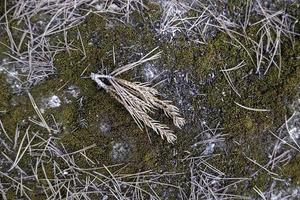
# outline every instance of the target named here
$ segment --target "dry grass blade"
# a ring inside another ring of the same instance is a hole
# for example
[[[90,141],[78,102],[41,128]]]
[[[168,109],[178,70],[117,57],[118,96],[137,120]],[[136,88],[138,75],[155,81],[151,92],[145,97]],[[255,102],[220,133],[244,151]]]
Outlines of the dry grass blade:
[[[257,161],[250,158],[246,156],[244,157],[259,167],[264,170],[269,174],[276,177],[279,177],[279,175],[273,172],[266,168],[269,166],[266,165],[264,166],[258,163]],[[254,176],[256,173],[258,172],[254,173]]]
[[[253,186],[253,190],[264,200],[266,200],[266,198],[263,192],[256,186],[254,188]]]
[[[231,79],[229,73],[225,70],[227,69],[222,69],[224,70],[221,70],[224,75],[225,78],[234,92],[240,97],[241,97],[241,96],[237,89],[234,85]]]
[[[151,56],[149,56],[159,48],[157,47],[155,48],[144,56],[139,60],[135,62],[128,64],[122,67],[118,68],[111,73],[109,74],[112,76],[116,76],[120,75],[120,74],[125,72],[146,62],[157,59],[160,57],[161,52],[159,52]]]
[[[1,120],[0,121],[0,127],[2,130],[7,139],[11,142],[12,142],[12,140],[7,133]],[[1,135],[1,131],[0,133]]]
[[[29,191],[33,191],[33,190],[26,186],[20,183],[20,181],[17,181],[19,180],[13,178],[6,173],[4,173],[0,171],[0,175],[9,179],[14,183],[16,184],[23,189],[25,189]]]
[[[149,127],[152,129],[164,139],[165,138],[169,143],[173,143],[176,139],[176,137],[173,133],[173,131],[169,129],[169,127],[152,118],[149,114],[153,113],[155,109],[160,109],[164,111],[165,115],[173,119],[174,125],[180,128],[185,124],[185,119],[180,116],[179,110],[176,106],[172,105],[170,101],[165,100],[161,100],[158,98],[159,92],[148,83],[130,82],[116,77],[116,76],[144,63],[159,58],[161,51],[151,56],[151,54],[158,48],[155,48],[143,57],[138,61],[124,66],[115,70],[109,75],[106,75],[91,73],[91,79],[95,81],[101,88],[103,88],[117,100],[126,108],[140,128],[144,128],[144,125]],[[107,80],[110,84],[109,86],[104,83],[103,80]]]
[[[26,130],[26,132],[23,137],[19,146],[15,160],[11,167],[8,171],[10,171],[16,167],[21,159],[24,155],[29,147],[31,143],[35,137],[35,134],[28,143],[26,147],[24,149],[22,153],[21,151],[23,147],[23,144],[26,138],[27,136],[28,138],[28,132],[30,127],[29,126]]]
[[[42,121],[43,127],[45,127],[50,134],[51,132],[51,130],[44,118],[41,113],[34,100],[32,96],[29,92],[29,90],[27,93],[34,108],[41,121]]]
[[[265,109],[253,108],[242,105],[236,102],[234,102],[236,105],[247,110],[261,112],[270,112],[270,110],[269,109]]]

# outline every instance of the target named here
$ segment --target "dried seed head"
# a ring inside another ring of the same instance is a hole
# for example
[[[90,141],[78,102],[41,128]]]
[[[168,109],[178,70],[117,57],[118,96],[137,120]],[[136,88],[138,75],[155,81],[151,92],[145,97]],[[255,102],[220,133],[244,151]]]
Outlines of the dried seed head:
[[[102,88],[103,88],[112,96],[124,106],[131,115],[137,124],[141,129],[146,128],[143,126],[148,126],[158,134],[164,139],[166,139],[169,143],[173,143],[177,138],[167,125],[162,124],[158,121],[153,119],[149,114],[154,112],[157,109],[162,109],[167,116],[173,119],[174,125],[180,128],[185,124],[185,119],[180,116],[179,110],[176,106],[172,105],[170,101],[157,99],[159,92],[154,88],[150,86],[149,82],[144,83],[134,82],[127,81],[116,77],[118,75],[127,71],[148,61],[153,60],[158,58],[160,54],[160,51],[154,55],[150,55],[157,49],[157,47],[138,61],[124,66],[113,71],[110,75],[106,75],[91,73],[90,77]],[[102,81],[105,80],[109,82],[110,86],[109,86]]]

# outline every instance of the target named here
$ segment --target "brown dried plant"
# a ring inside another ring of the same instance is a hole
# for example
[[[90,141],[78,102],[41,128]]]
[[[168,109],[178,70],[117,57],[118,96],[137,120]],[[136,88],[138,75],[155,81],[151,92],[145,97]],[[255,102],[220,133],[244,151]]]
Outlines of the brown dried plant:
[[[95,81],[100,87],[104,89],[113,97],[124,106],[131,115],[134,120],[141,130],[147,126],[152,129],[164,139],[165,138],[169,143],[173,143],[177,138],[167,125],[161,123],[150,116],[155,110],[160,109],[164,111],[165,115],[173,119],[174,125],[180,128],[185,124],[185,119],[180,116],[179,109],[175,106],[171,104],[171,101],[165,100],[161,100],[157,97],[160,93],[148,82],[143,83],[137,82],[132,82],[116,77],[119,75],[144,63],[149,61],[154,60],[160,57],[161,52],[152,55],[157,49],[157,47],[144,56],[140,60],[126,65],[115,70],[108,75],[93,73],[90,74],[91,79]],[[104,83],[108,82],[109,84]]]

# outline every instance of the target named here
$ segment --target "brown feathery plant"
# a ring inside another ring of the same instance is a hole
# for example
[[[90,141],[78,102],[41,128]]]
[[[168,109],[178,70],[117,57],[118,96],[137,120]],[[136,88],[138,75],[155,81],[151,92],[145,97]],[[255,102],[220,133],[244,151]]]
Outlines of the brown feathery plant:
[[[149,114],[154,112],[154,110],[158,109],[162,109],[167,116],[173,119],[174,125],[180,128],[185,124],[185,119],[180,116],[179,109],[175,106],[171,104],[171,101],[165,100],[161,100],[156,97],[160,94],[155,88],[151,86],[149,82],[142,83],[138,82],[133,82],[127,81],[123,79],[117,78],[117,76],[146,62],[159,58],[161,54],[161,51],[151,56],[157,49],[156,47],[139,60],[116,69],[108,75],[93,73],[91,73],[90,78],[96,82],[96,83],[124,106],[128,111],[140,129],[147,128],[144,126],[148,126],[152,129],[164,139],[165,138],[169,143],[173,143],[177,138],[167,125],[163,124],[156,120],[152,118]],[[109,84],[104,83],[108,82]]]

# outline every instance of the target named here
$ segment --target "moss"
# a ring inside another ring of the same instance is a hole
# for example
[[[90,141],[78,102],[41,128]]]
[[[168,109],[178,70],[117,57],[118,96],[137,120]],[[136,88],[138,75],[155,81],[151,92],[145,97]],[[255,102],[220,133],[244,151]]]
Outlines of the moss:
[[[0,4],[0,17],[1,15],[2,17],[5,12],[5,1],[1,1]]]
[[[284,67],[281,73],[281,76],[278,80],[278,71],[273,67],[270,69],[266,76],[261,77],[253,73],[253,66],[247,55],[240,54],[240,49],[226,45],[220,45],[224,40],[224,36],[220,35],[217,39],[212,41],[208,46],[207,50],[202,63],[199,60],[198,70],[199,68],[198,74],[204,76],[208,76],[212,71],[216,70],[215,75],[216,77],[212,85],[204,88],[205,91],[208,95],[208,105],[210,105],[212,109],[215,109],[224,116],[225,127],[232,133],[237,132],[250,124],[243,122],[247,121],[256,124],[257,129],[250,132],[260,132],[274,123],[276,127],[287,112],[286,103],[291,101],[295,96],[299,82],[299,70],[296,62],[291,63],[288,59],[284,60],[283,65]],[[241,60],[245,60],[249,63],[247,65],[237,72],[230,72],[230,76],[234,84],[242,98],[240,98],[233,92],[224,76],[219,70],[223,68],[229,68],[238,64]],[[235,102],[239,103],[248,107],[257,108],[267,108],[273,111],[269,113],[261,113],[244,110],[233,103]],[[291,55],[284,55],[284,58],[288,58],[295,53]],[[223,64],[225,59],[227,64]]]
[[[11,96],[9,91],[9,87],[6,82],[5,78],[3,74],[0,74],[0,86],[1,90],[0,97],[0,110],[3,111],[7,110],[9,107],[9,100]]]
[[[288,105],[298,98],[298,87],[300,83],[299,61],[295,60],[297,52],[300,52],[299,41],[296,41],[294,49],[289,48],[290,43],[285,40],[282,52],[282,69],[280,73],[273,65],[265,76],[261,76],[254,73],[255,69],[249,56],[244,50],[232,46],[225,42],[228,38],[223,34],[219,34],[215,39],[210,41],[203,52],[204,54],[194,61],[194,68],[199,79],[206,84],[200,86],[202,92],[206,94],[206,97],[201,97],[194,101],[194,107],[208,106],[209,114],[204,116],[209,120],[209,125],[219,119],[223,125],[224,129],[223,133],[229,135],[227,154],[214,161],[220,169],[228,175],[238,177],[244,177],[252,173],[252,169],[260,169],[245,158],[244,153],[251,158],[262,164],[266,163],[266,145],[271,142],[263,138],[268,138],[265,132],[267,130],[274,130],[281,126],[284,121],[284,117],[291,114]],[[241,96],[241,98],[235,93],[229,85],[223,74],[220,70],[224,68],[230,68],[235,66],[243,60],[247,64],[239,70],[229,73],[232,81]],[[258,174],[250,183],[264,188],[268,186],[269,177],[267,173],[263,171]],[[236,105],[235,102],[239,103],[245,106],[255,108],[263,108],[270,109],[270,112],[255,112],[244,109]],[[256,32],[256,28],[250,28],[248,34],[250,36]],[[241,188],[240,194],[244,193],[247,188]],[[234,145],[236,140],[241,145]],[[250,163],[251,168],[247,167]],[[203,116],[200,112],[199,116]],[[211,78],[213,73],[214,78]]]
[[[140,130],[134,122],[128,112],[116,101],[103,90],[99,90],[91,80],[79,77],[88,65],[85,75],[89,75],[90,73],[102,68],[102,63],[108,71],[112,71],[115,67],[112,62],[112,50],[114,47],[118,66],[134,61],[137,58],[131,54],[141,51],[146,52],[159,45],[147,27],[143,29],[141,34],[136,30],[140,27],[131,28],[120,24],[112,27],[107,27],[104,19],[95,15],[90,15],[86,21],[86,23],[78,27],[82,37],[87,57],[82,61],[83,55],[79,52],[71,52],[70,56],[67,52],[58,54],[55,59],[55,65],[58,71],[58,79],[68,83],[77,85],[82,90],[82,94],[86,100],[83,108],[84,112],[84,116],[90,128],[84,129],[76,127],[76,131],[62,134],[61,142],[67,146],[70,151],[78,150],[84,146],[88,146],[95,143],[98,147],[88,154],[100,163],[111,164],[109,156],[111,149],[112,141],[124,140],[140,142],[133,142],[134,148],[130,161],[129,171],[133,172],[138,169],[162,169],[168,171],[173,168],[172,147],[168,145],[164,148],[166,141],[162,141],[157,135],[153,136],[153,143],[149,143],[146,133]],[[167,56],[168,52],[172,53],[169,59],[175,56],[176,60],[168,63],[166,66],[172,69],[184,68],[189,65],[193,65],[194,53],[188,45],[183,40],[177,44],[178,49],[171,45],[167,44],[160,45],[162,49],[167,49],[163,56]],[[99,131],[99,125],[101,118],[107,118],[111,123],[112,129],[108,136],[103,136]],[[78,30],[71,30],[69,34],[71,38],[76,36]],[[131,73],[126,76],[127,80],[133,77]],[[134,45],[134,49],[126,50],[125,49]],[[185,49],[179,49],[185,44]],[[74,44],[81,46],[80,42]],[[191,54],[185,54],[188,50]],[[192,48],[196,50],[195,44]],[[151,152],[151,155],[146,152]]]
[[[21,95],[18,99],[17,105],[13,107],[11,105],[11,99],[9,99],[7,110],[6,109],[7,112],[3,115],[2,120],[2,121],[7,132],[13,139],[15,132],[15,131],[18,124],[22,126],[26,126],[27,122],[29,116],[33,116],[34,112],[34,111],[30,102],[26,97],[22,96]]]
[[[85,24],[79,27],[84,43],[87,44],[92,41],[94,45],[85,45],[87,56],[84,61],[79,61],[84,57],[80,52],[64,53],[59,54],[56,58],[56,65],[58,69],[59,78],[77,85],[83,89],[83,95],[87,97],[86,114],[88,123],[92,125],[89,133],[79,130],[65,137],[71,139],[70,143],[76,146],[76,142],[86,140],[86,144],[91,145],[97,137],[100,145],[107,146],[99,150],[99,159],[104,161],[109,159],[106,155],[110,150],[111,139],[97,135],[97,120],[94,116],[106,114],[113,123],[113,127],[119,127],[112,131],[113,138],[122,137],[125,131],[128,137],[143,138],[145,143],[137,146],[143,150],[132,159],[150,166],[170,166],[166,169],[172,169],[171,161],[161,160],[157,156],[162,155],[172,160],[170,153],[171,149],[158,147],[164,143],[159,140],[154,144],[149,144],[145,138],[145,134],[138,130],[127,111],[103,91],[97,89],[94,83],[89,80],[81,79],[80,75],[87,66],[86,75],[101,68],[102,63],[110,71],[115,68],[112,62],[112,55],[105,52],[112,52],[113,46],[120,66],[135,59],[131,55],[139,49],[149,49],[159,46],[163,51],[161,63],[165,68],[174,70],[192,67],[197,80],[204,81],[204,86],[199,82],[202,91],[207,94],[206,99],[198,98],[194,100],[194,106],[199,109],[203,105],[208,106],[211,113],[207,118],[212,122],[216,121],[215,116],[224,124],[225,132],[229,134],[234,138],[241,138],[244,142],[252,137],[247,135],[260,134],[270,127],[278,127],[288,112],[286,105],[294,99],[299,81],[299,71],[296,67],[297,63],[288,59],[283,60],[284,69],[279,80],[277,71],[273,66],[265,77],[261,77],[253,73],[253,66],[248,54],[243,49],[237,48],[224,42],[229,38],[224,34],[220,34],[206,46],[202,47],[192,43],[188,43],[183,37],[177,39],[171,44],[156,40],[151,31],[146,26],[141,30],[137,27],[133,28],[122,25],[116,25],[112,27],[107,27],[104,19],[94,16],[90,16]],[[242,98],[238,97],[232,90],[220,69],[233,67],[243,60],[246,62],[246,66],[241,70],[229,73]],[[270,113],[249,111],[237,106],[234,102],[253,108],[266,108],[272,110]],[[177,148],[184,151],[187,143],[193,142],[183,134],[178,141],[187,141],[177,143]],[[298,51],[298,42],[294,51],[284,51],[287,59]],[[261,154],[262,148],[257,148],[257,144],[251,143],[251,147],[257,150],[257,155]],[[255,37],[256,28],[248,29],[248,35]],[[135,45],[135,48],[129,51],[124,51],[124,47]],[[245,166],[247,162],[238,160],[241,166]],[[136,16],[136,21],[139,22],[144,19]],[[86,137],[78,137],[82,132]],[[144,154],[150,148],[154,150]],[[247,172],[240,172],[242,176]],[[131,78],[130,73],[126,78]],[[214,78],[209,77],[214,73]],[[259,160],[263,162],[264,158]]]
[[[240,12],[244,9],[246,9],[247,1],[231,0],[229,0],[227,4],[229,13],[230,13],[230,16],[234,16],[237,12],[240,13],[242,13]]]
[[[291,183],[296,186],[299,186],[300,184],[300,178],[299,165],[300,157],[298,154],[296,157],[291,160],[288,164],[284,166],[282,170],[284,177],[291,180]]]
[[[6,57],[4,53],[8,51],[8,48],[3,44],[7,44],[8,42],[8,38],[6,34],[4,33],[6,32],[2,26],[0,26],[0,59],[2,62],[2,59]]]
[[[153,23],[161,18],[161,9],[159,4],[158,3],[150,2],[146,4],[147,9],[148,8],[147,12],[145,12],[146,17],[145,20],[146,21],[150,20],[151,23]]]

